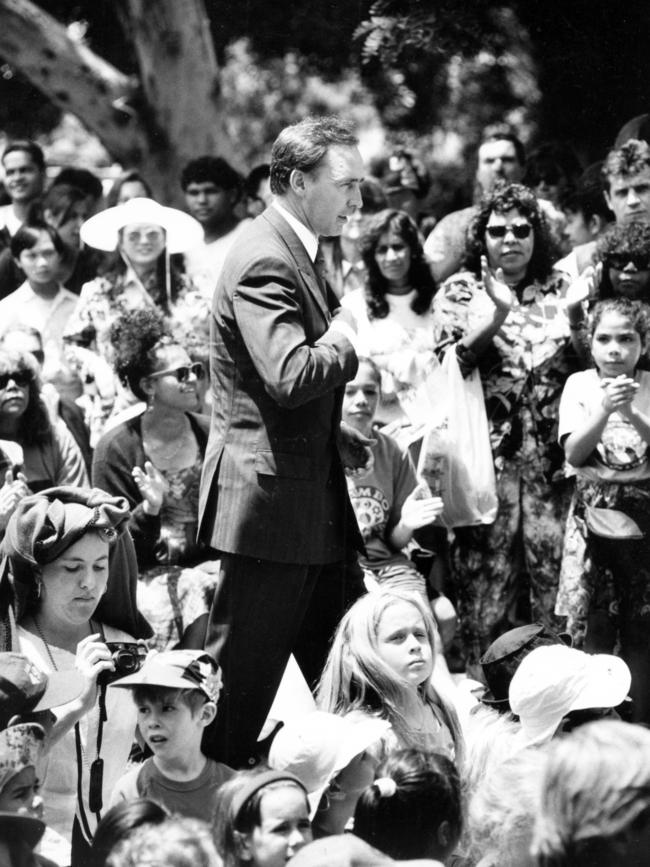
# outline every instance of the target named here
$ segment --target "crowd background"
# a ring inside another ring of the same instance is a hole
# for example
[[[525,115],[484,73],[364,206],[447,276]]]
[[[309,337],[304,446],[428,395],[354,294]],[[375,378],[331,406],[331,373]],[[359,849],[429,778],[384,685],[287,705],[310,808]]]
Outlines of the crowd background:
[[[0,225],[0,652],[0,829],[0,856],[10,864],[223,864],[242,865],[425,862],[466,867],[644,863],[649,835],[650,597],[647,557],[650,402],[647,350],[650,274],[650,128],[648,116],[568,123],[570,98],[556,118],[549,76],[558,57],[539,58],[546,31],[517,4],[476,21],[402,18],[380,3],[393,32],[378,40],[375,20],[361,29],[368,68],[336,77],[331,66],[241,40],[223,48],[222,93],[231,110],[209,147],[174,146],[174,132],[155,154],[108,167],[111,158],[66,116],[52,135],[57,113],[35,112],[32,127],[7,123]],[[342,421],[373,441],[371,467],[347,472],[347,484],[364,545],[364,592],[338,624],[320,681],[307,684],[292,658],[248,768],[232,768],[207,756],[204,735],[220,714],[221,671],[210,655],[195,650],[219,580],[218,553],[197,542],[199,488],[210,427],[209,308],[227,253],[270,202],[269,145],[285,122],[324,106],[356,120],[366,163],[360,203],[337,236],[321,240],[316,266],[345,311],[354,315],[359,370],[344,389]],[[495,518],[480,525],[444,525],[446,491],[419,457],[433,373],[452,358],[462,377],[481,381],[498,503]],[[123,50],[101,42],[99,21],[91,20],[66,33],[124,62]],[[126,141],[139,132],[138,102],[114,100]],[[431,23],[444,24],[447,49],[433,60],[426,34]],[[28,92],[16,62],[2,77]],[[106,688],[123,653],[128,677]],[[399,70],[403,50],[415,52],[409,77]],[[617,110],[636,103],[632,84]],[[148,90],[150,121],[160,107]],[[142,38],[136,21],[127,51]]]

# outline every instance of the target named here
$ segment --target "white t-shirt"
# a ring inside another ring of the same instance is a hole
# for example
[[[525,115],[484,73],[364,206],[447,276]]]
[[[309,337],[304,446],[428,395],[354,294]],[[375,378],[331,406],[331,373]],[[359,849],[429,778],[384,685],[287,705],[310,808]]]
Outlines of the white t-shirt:
[[[245,219],[240,222],[227,234],[210,243],[203,242],[185,253],[185,265],[187,274],[197,291],[209,299],[212,299],[226,256],[244,228],[250,223],[251,219]]]
[[[650,462],[648,458],[648,445],[629,421],[617,411],[610,415],[597,448],[584,466],[577,468],[578,474],[597,480],[625,483],[650,478]],[[571,375],[567,380],[560,401],[558,435],[560,442],[582,425],[602,407],[603,391],[597,369],[590,369]],[[637,371],[635,377],[640,386],[633,402],[634,407],[650,418],[650,371]]]

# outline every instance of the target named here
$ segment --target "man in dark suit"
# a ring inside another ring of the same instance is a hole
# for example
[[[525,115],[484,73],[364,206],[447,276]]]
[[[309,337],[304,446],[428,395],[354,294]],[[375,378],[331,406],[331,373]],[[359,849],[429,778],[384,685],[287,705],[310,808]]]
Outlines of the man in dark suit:
[[[210,754],[237,767],[249,762],[290,653],[294,653],[310,685],[319,677],[331,634],[346,607],[363,590],[354,548],[362,546],[348,497],[343,465],[360,467],[368,461],[370,441],[341,425],[340,413],[344,384],[354,377],[358,362],[353,346],[355,324],[352,315],[342,309],[322,273],[318,237],[338,235],[348,216],[361,204],[362,161],[351,128],[335,118],[313,118],[284,129],[272,147],[271,186],[276,200],[238,238],[227,258],[213,300],[211,330],[212,421],[200,492],[200,538],[220,553],[223,575],[208,622],[205,647],[221,661],[225,683],[215,733],[204,746]]]

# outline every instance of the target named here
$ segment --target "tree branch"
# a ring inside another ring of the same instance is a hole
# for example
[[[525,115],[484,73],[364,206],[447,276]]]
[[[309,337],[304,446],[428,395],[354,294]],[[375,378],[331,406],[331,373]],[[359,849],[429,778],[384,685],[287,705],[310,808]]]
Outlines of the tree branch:
[[[69,36],[64,26],[29,0],[0,0],[0,56],[16,68],[59,107],[78,116],[90,131],[95,133],[115,159],[126,164],[138,164],[148,149],[146,130],[135,112],[129,108],[139,84],[95,54],[87,47]]]

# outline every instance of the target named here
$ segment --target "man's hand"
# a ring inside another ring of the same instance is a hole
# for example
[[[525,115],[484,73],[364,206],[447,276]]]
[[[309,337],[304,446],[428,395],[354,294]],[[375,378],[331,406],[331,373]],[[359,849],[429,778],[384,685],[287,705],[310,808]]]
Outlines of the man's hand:
[[[369,471],[372,467],[374,459],[371,447],[376,443],[376,439],[365,436],[345,422],[341,422],[337,442],[340,456],[345,469]]]

